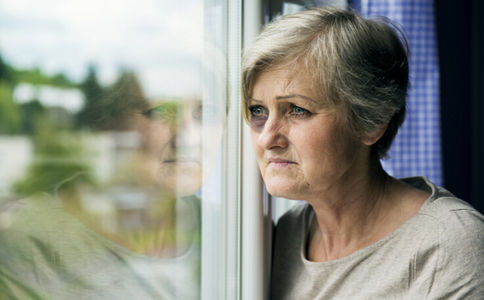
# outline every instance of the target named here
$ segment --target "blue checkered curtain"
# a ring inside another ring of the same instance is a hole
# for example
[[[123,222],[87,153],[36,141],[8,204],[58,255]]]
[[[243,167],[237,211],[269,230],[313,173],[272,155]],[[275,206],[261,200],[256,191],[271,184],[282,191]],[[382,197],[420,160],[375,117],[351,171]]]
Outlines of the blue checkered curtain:
[[[410,73],[412,88],[407,99],[407,117],[394,142],[390,152],[391,159],[382,162],[388,173],[398,178],[417,175],[425,175],[437,185],[443,185],[440,129],[439,78],[438,57],[436,37],[436,30],[433,0],[361,0],[360,7],[362,15],[366,17],[377,16],[385,16],[403,26],[408,35],[411,50]]]

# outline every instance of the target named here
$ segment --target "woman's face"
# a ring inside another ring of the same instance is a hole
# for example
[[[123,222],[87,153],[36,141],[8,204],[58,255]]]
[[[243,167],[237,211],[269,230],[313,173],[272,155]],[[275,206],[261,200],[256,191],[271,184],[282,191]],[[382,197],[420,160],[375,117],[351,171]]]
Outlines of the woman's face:
[[[143,113],[140,130],[144,139],[144,155],[148,162],[148,168],[151,174],[151,181],[164,192],[170,193],[180,196],[186,196],[195,193],[201,186],[204,178],[214,167],[222,135],[224,114],[219,107],[200,100],[192,99],[171,101],[157,101],[151,103],[151,108]]]
[[[260,74],[255,78],[249,103],[252,142],[261,172],[268,190],[274,196],[306,200],[321,193],[333,187],[341,187],[349,176],[353,176],[369,158],[369,148],[347,130],[343,123],[344,117],[339,110],[322,103],[321,98],[311,84],[311,79],[307,72],[296,71],[304,68],[290,67],[274,67]]]

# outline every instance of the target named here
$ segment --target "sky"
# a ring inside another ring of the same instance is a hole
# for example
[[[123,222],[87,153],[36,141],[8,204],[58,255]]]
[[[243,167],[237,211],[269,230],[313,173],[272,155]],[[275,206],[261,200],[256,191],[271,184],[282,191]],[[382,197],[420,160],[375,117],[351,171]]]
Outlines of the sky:
[[[48,74],[64,73],[74,81],[80,81],[86,76],[88,64],[92,63],[98,66],[100,80],[105,84],[113,83],[121,67],[134,70],[139,76],[147,97],[171,96],[178,97],[197,92],[200,88],[201,79],[199,75],[200,65],[199,61],[203,51],[204,27],[204,13],[207,17],[207,11],[202,0],[15,0],[0,0],[0,52],[6,62],[20,69],[39,67]],[[211,18],[221,18],[221,14],[212,14]]]

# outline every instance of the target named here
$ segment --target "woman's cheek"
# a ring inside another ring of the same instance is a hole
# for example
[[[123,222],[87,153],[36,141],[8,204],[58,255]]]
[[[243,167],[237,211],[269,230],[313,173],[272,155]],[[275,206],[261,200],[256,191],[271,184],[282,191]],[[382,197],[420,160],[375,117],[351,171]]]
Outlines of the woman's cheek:
[[[265,116],[264,118],[260,117],[252,117],[250,120],[250,125],[251,129],[257,132],[261,132],[262,131],[267,120],[267,119]]]
[[[151,124],[151,126],[148,126],[146,132],[144,132],[145,141],[148,148],[151,152],[160,152],[166,147],[170,140],[172,135],[171,131],[168,126],[161,124]]]

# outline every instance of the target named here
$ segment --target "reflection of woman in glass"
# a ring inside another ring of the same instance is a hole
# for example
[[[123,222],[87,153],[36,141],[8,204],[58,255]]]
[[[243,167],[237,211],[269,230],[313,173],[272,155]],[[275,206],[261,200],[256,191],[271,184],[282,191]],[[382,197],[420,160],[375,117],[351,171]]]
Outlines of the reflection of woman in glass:
[[[132,99],[132,103],[116,110],[117,121],[123,130],[128,130],[123,142],[139,145],[139,149],[118,157],[121,166],[115,179],[101,196],[84,191],[83,199],[76,199],[60,189],[56,198],[46,193],[11,203],[0,212],[0,299],[195,299],[199,295],[200,221],[199,198],[194,195],[213,168],[221,139],[225,114],[223,97],[213,96],[212,88],[205,88],[201,94],[177,99],[163,99],[148,101],[139,95],[122,95]],[[105,98],[110,99],[117,95],[115,91]],[[108,113],[100,111],[100,116]],[[107,198],[111,201],[100,201]]]
[[[186,196],[195,193],[202,184],[202,122],[210,136],[204,137],[214,139],[215,143],[206,141],[208,153],[216,153],[222,131],[222,120],[224,112],[220,109],[220,104],[212,103],[208,100],[203,102],[197,96],[193,98],[179,101],[154,101],[154,107],[146,111],[140,123],[144,135],[147,153],[154,164],[150,164],[154,181],[166,191],[180,193]],[[212,155],[203,163],[213,167],[216,157]]]

